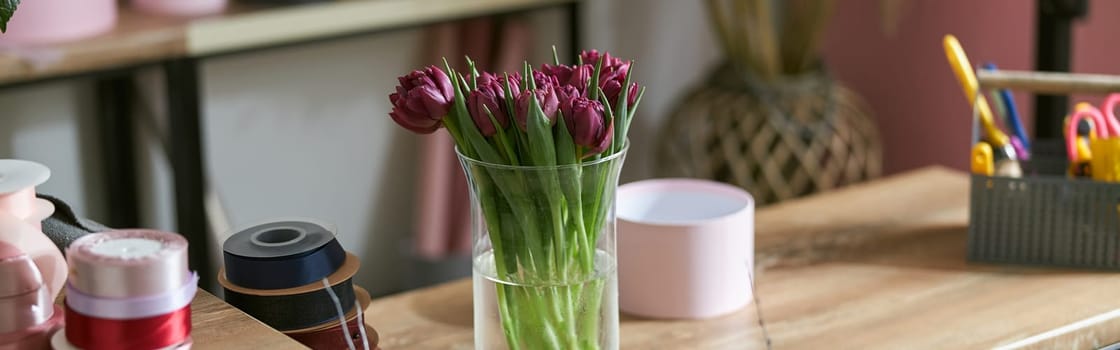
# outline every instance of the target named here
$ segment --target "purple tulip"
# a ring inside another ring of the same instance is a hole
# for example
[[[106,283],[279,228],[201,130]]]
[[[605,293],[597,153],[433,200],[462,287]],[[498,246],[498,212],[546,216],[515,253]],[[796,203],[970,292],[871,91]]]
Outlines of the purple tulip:
[[[521,86],[522,78],[521,74],[516,72],[498,77],[498,81],[504,92],[504,89],[506,84],[507,76],[509,82],[510,88],[512,95],[512,99],[516,101],[522,91]]]
[[[613,124],[606,118],[604,107],[600,102],[581,97],[572,102],[572,111],[571,116],[565,115],[565,123],[576,145],[587,148],[584,157],[601,153],[610,145],[613,135]]]
[[[554,78],[562,84],[567,83],[571,78],[573,70],[573,66],[561,65],[557,65],[543,64],[539,70],[543,74],[548,75]]]
[[[541,89],[547,87],[554,89],[558,88],[563,85],[553,76],[537,69],[532,72],[534,80],[537,89]]]
[[[602,69],[621,67],[624,63],[621,59],[612,56],[608,53],[605,52],[601,53],[595,50],[581,52],[581,59],[584,64],[597,65],[601,58],[603,61]]]
[[[517,111],[515,117],[520,128],[527,131],[527,121],[530,105],[530,98],[536,98],[541,109],[551,125],[554,125],[556,116],[559,109],[559,100],[556,91],[552,85],[547,84],[543,85],[538,85],[538,89],[534,91],[526,90],[522,92],[516,101],[516,107]]]
[[[493,135],[497,132],[497,128],[493,124],[487,111],[488,110],[500,124],[500,128],[505,129],[509,124],[509,120],[505,105],[505,97],[504,84],[496,77],[488,73],[482,73],[477,79],[477,90],[471,91],[466,101],[468,110],[477,127],[483,135],[488,137]]]
[[[454,90],[448,76],[436,66],[430,66],[421,70],[414,71],[407,75],[399,78],[400,85],[396,89],[389,97],[394,108],[390,115],[391,119],[410,131],[423,134],[431,133],[439,129],[442,125],[442,119],[447,115],[454,98]]]
[[[573,86],[582,91],[586,88],[594,72],[594,65],[588,64],[573,66],[544,64],[541,68],[542,73],[550,76],[561,86]]]
[[[617,80],[613,80],[606,83],[603,87],[603,91],[612,106],[617,106],[621,92],[621,86],[622,82]],[[627,106],[631,108],[635,104],[639,90],[637,83],[631,83],[628,93]]]
[[[559,107],[560,111],[564,116],[568,116],[572,115],[572,105],[575,100],[583,95],[581,91],[574,86],[566,85],[557,90],[557,96],[559,103]]]

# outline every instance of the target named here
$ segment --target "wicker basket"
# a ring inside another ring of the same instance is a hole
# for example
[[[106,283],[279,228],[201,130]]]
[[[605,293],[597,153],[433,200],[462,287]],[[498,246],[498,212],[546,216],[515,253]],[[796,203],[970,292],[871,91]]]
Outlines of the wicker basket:
[[[714,71],[704,85],[689,93],[671,116],[663,131],[660,153],[664,161],[659,166],[659,175],[708,178],[742,187],[750,191],[759,204],[772,203],[850,184],[879,176],[881,169],[881,143],[877,128],[858,96],[832,80],[823,72],[790,78],[772,83],[757,81],[738,72],[728,65],[723,65]]]

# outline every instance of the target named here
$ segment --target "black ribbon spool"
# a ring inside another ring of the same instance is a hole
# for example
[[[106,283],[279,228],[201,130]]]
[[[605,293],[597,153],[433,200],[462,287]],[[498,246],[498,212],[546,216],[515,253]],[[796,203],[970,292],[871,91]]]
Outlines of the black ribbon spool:
[[[233,284],[250,289],[283,289],[301,286],[313,283],[335,272],[345,261],[346,253],[330,231],[318,224],[300,221],[282,221],[257,225],[234,234],[223,243],[223,254],[226,278]]]
[[[303,329],[318,326],[338,319],[337,309],[321,278],[319,282],[293,288],[264,290],[247,288],[235,284],[228,280],[224,270],[218,273],[218,282],[225,290],[225,299],[228,303],[274,328],[282,331]],[[349,310],[355,306],[355,289],[352,283],[352,278],[360,267],[360,260],[352,254],[346,253],[345,261],[339,269],[325,278],[330,288],[338,298],[344,311]]]
[[[268,296],[262,295],[244,294],[225,287],[225,300],[230,304],[271,327],[281,331],[300,329],[317,326],[338,320],[339,316],[335,304],[325,288],[310,292],[298,294]],[[331,287],[339,299],[343,310],[353,309],[356,299],[351,279],[347,279]]]

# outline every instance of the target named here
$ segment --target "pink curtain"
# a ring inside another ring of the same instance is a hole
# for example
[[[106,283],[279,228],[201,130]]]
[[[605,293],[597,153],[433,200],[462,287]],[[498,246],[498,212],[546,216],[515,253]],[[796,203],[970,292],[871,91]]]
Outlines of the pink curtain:
[[[466,181],[454,151],[454,143],[445,131],[423,136],[421,147],[417,205],[414,225],[416,229],[415,245],[416,253],[422,258],[434,260],[457,254],[469,254],[471,246],[470,238],[469,195]],[[458,69],[463,68],[463,55],[469,55],[476,63],[479,70],[488,70],[497,72],[518,71],[522,62],[528,55],[530,34],[528,25],[519,17],[502,17],[470,20],[454,23],[436,25],[428,29],[425,40],[431,45],[425,48],[424,63],[442,65],[442,58],[446,57]]]

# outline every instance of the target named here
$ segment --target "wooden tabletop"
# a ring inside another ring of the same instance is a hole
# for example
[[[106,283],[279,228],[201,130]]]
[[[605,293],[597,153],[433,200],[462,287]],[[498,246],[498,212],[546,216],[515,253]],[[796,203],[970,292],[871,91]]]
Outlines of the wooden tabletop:
[[[193,349],[306,349],[306,347],[276,330],[260,322],[205,291],[199,290],[192,304],[192,331]]]
[[[188,19],[155,16],[137,12],[126,6],[120,9],[118,24],[111,32],[95,37],[72,42],[33,47],[5,47],[0,50],[0,85],[131,66],[184,57],[203,57],[260,48],[424,24],[571,3],[576,0],[353,0],[281,6],[246,5],[234,2],[225,13],[204,18]]]
[[[988,348],[1029,349],[1090,349],[1120,341],[1120,274],[1101,272],[985,265],[966,263],[968,175],[940,168],[930,168],[758,210],[756,220],[759,306],[774,349],[976,349]],[[463,280],[373,301],[365,316],[382,336],[382,349],[472,349],[472,318],[471,281]],[[694,321],[649,320],[623,316],[621,335],[622,349],[761,349],[766,348],[753,304],[735,314],[714,319]]]

